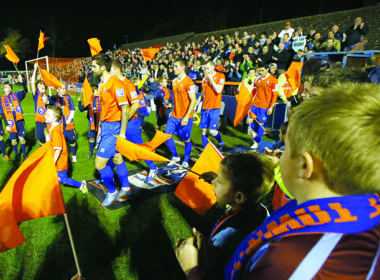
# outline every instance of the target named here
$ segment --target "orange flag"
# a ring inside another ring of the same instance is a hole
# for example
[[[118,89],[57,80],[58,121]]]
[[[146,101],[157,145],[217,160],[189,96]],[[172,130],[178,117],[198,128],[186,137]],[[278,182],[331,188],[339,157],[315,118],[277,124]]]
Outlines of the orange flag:
[[[137,144],[141,147],[143,147],[151,151],[155,151],[155,149],[171,137],[171,136],[159,130],[156,130],[156,133],[152,140],[146,143],[142,144]]]
[[[12,211],[7,204],[3,204],[2,205],[0,201],[0,252],[2,252],[13,248],[25,242],[25,239],[20,230],[17,223],[14,218]]]
[[[46,143],[30,155],[14,173],[0,194],[0,208],[1,212],[0,221],[0,231],[1,245],[6,249],[13,248],[8,244],[16,246],[22,243],[22,234],[15,228],[14,224],[28,220],[43,217],[62,214],[66,213],[65,205],[63,199],[59,181],[53,158],[53,152],[50,143]],[[14,237],[9,235],[11,232],[15,233]],[[4,231],[3,225],[9,229]]]
[[[82,87],[83,97],[83,106],[86,107],[91,104],[93,104],[94,94],[90,84],[87,78],[88,77],[86,77]]]
[[[159,162],[164,162],[168,161],[168,159],[153,152],[145,148],[127,140],[122,138],[119,136],[117,136],[116,149],[119,152],[126,157],[131,161],[135,161],[148,160]]]
[[[189,171],[176,188],[175,195],[183,202],[199,214],[203,216],[216,202],[216,199],[213,185],[206,183],[203,179],[199,179],[199,176]],[[200,174],[211,171],[217,173],[223,156],[215,146],[210,141],[199,158],[191,169],[193,171]]]
[[[154,59],[155,55],[160,49],[162,46],[163,45],[159,45],[154,47],[143,49],[141,49],[143,56],[146,62],[151,60]]]
[[[91,38],[87,40],[90,47],[92,57],[93,56],[98,55],[102,50],[102,48],[100,44],[100,40],[96,38]]]
[[[240,87],[240,91],[238,97],[236,97],[237,101],[237,105],[235,115],[234,122],[234,126],[237,126],[244,118],[247,115],[252,102],[252,97],[251,93],[247,88],[243,80]]]
[[[40,31],[39,41],[38,46],[38,51],[42,49],[43,47],[44,49],[44,44],[46,40],[50,39],[50,37],[44,37],[44,33]]]
[[[20,61],[20,60],[14,52],[9,45],[5,45],[6,50],[7,52],[5,56],[8,60],[16,64]]]
[[[40,67],[41,77],[42,79],[48,87],[62,88],[63,86],[63,84],[52,74],[48,71],[41,68]]]
[[[287,71],[286,70],[286,75],[289,83],[291,87],[291,91],[293,92],[298,89],[301,83],[301,71],[303,66],[303,62],[292,62]]]

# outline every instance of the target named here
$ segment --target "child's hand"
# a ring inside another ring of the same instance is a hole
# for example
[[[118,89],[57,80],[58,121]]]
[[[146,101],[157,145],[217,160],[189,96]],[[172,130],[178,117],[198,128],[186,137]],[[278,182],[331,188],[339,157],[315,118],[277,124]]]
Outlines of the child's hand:
[[[211,172],[206,172],[201,174],[199,177],[199,179],[203,179],[206,182],[210,184],[212,184],[212,182],[217,176],[218,175],[214,172],[210,171]]]
[[[175,251],[176,257],[182,269],[186,275],[190,272],[190,270],[198,265],[198,250],[194,245],[194,238],[192,237],[181,241],[177,247]]]

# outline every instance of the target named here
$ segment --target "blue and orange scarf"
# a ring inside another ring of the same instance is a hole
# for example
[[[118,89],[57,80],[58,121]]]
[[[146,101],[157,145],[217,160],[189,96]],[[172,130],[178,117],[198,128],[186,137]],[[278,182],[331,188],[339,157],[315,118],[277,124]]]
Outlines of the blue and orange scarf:
[[[94,97],[93,104],[89,104],[88,106],[89,120],[90,126],[90,130],[93,130],[98,131],[99,124],[100,120],[101,107],[100,102],[100,98],[98,97]]]
[[[259,228],[246,237],[246,238],[238,247],[225,268],[225,279],[241,279],[244,268],[256,249],[266,242],[282,237],[299,234],[337,233],[350,234],[354,234],[366,231],[377,225],[380,221],[380,200],[377,194],[365,195],[348,196],[311,200],[299,205],[293,200],[273,213]]]
[[[23,113],[18,99],[15,93],[14,94],[13,92],[8,95],[4,94],[1,98],[1,103],[3,110],[7,123],[7,125],[11,128],[11,132],[13,133],[17,133],[18,132],[16,126],[16,121],[23,120]]]

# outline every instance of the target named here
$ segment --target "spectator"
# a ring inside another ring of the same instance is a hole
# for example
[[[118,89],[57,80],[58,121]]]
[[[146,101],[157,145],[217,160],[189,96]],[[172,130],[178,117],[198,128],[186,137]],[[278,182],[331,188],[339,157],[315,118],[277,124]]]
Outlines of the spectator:
[[[335,34],[333,30],[330,30],[327,34],[327,35],[324,42],[321,44],[321,48],[324,48],[326,46],[328,38],[329,39],[333,39],[333,45],[335,49],[339,52],[341,49],[341,44],[339,40],[335,38]]]
[[[274,53],[272,57],[273,61],[277,64],[277,69],[285,71],[287,68],[288,61],[290,56],[289,55],[289,54],[285,49],[284,43],[280,43],[278,47],[278,50]]]
[[[369,25],[365,24],[361,17],[356,17],[354,25],[351,26],[344,32],[346,36],[344,51],[349,51],[352,49],[362,41],[364,40],[364,36],[368,34],[370,30]]]
[[[334,33],[334,38],[340,41],[341,44],[343,40],[343,34],[340,30],[339,32],[339,27],[338,25],[334,25],[332,28],[332,30]]]
[[[277,71],[277,67],[276,63],[270,63],[269,66],[269,73],[274,76],[274,77],[278,79],[278,78],[280,74],[278,70]]]
[[[335,48],[334,44],[334,40],[336,40],[338,43],[339,41],[333,38],[329,38],[327,41],[322,44],[319,50],[321,52],[337,52],[339,51]]]
[[[291,38],[293,36],[294,30],[291,26],[291,22],[289,21],[288,20],[285,24],[285,29],[282,30],[278,35],[278,36],[281,40],[282,38],[283,40],[284,34],[288,34],[289,38]]]

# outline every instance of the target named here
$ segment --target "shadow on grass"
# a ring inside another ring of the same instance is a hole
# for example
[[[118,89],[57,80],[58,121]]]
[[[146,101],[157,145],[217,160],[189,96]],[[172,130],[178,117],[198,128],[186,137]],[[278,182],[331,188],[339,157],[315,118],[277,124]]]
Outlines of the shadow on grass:
[[[100,225],[97,215],[89,210],[89,205],[87,200],[82,200],[80,204],[76,195],[66,203],[69,222],[82,275],[87,279],[116,279],[112,267],[111,262],[118,253],[118,250]],[[66,225],[48,247],[46,253],[44,261],[40,267],[35,279],[71,279],[77,272],[76,266],[71,248]],[[57,216],[53,222],[61,222],[64,216]]]
[[[131,264],[139,279],[175,279],[177,280],[186,279],[185,275],[179,265],[173,251],[171,242],[161,222],[162,218],[159,208],[160,197],[157,195],[149,198],[147,197],[143,200],[132,202],[127,215],[120,219],[120,230],[116,243],[118,248],[123,249],[130,248]]]

